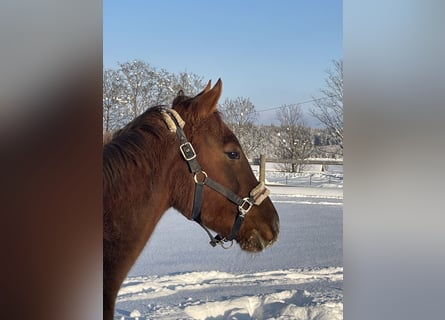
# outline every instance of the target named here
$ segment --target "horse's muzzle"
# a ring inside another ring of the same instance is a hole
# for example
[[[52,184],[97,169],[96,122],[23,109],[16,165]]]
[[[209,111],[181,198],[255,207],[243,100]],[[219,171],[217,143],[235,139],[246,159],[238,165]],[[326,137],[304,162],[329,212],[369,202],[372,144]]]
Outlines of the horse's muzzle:
[[[271,246],[277,239],[278,232],[276,233],[275,234],[271,240],[264,239],[259,232],[255,229],[253,231],[252,229],[250,236],[245,240],[241,240],[239,243],[241,249],[251,252],[259,252]]]
[[[256,224],[256,226],[251,229],[243,230],[244,232],[238,240],[241,249],[251,252],[259,252],[269,247],[276,242],[278,237],[279,231],[279,218],[275,210],[273,210],[273,217],[271,222],[265,223]],[[272,203],[269,204],[273,207]]]

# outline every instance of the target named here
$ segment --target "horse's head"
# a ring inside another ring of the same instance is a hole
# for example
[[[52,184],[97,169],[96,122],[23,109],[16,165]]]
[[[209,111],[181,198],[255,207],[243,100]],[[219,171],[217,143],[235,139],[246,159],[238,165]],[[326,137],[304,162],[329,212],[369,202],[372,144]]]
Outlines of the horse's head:
[[[220,114],[217,110],[217,104],[222,92],[222,82],[219,80],[211,90],[209,82],[206,88],[196,96],[192,98],[187,97],[180,93],[173,103],[173,109],[177,111],[185,122],[184,133],[196,152],[198,162],[210,180],[214,181],[241,198],[248,197],[258,184],[246,157],[243,152],[237,138],[222,120]],[[240,207],[250,209],[246,214],[239,230],[234,237],[242,249],[249,251],[260,251],[273,243],[277,238],[279,230],[279,219],[276,211],[270,199],[266,197],[260,204],[246,203]],[[240,213],[239,206],[222,193],[204,184],[203,189],[200,222],[207,227],[214,230],[224,237],[229,238],[233,230],[235,222]],[[205,174],[199,173],[195,179],[185,161],[178,159],[173,168],[174,174],[172,183],[175,187],[172,205],[187,217],[192,218],[195,189],[197,185],[194,181],[201,182],[206,180]]]

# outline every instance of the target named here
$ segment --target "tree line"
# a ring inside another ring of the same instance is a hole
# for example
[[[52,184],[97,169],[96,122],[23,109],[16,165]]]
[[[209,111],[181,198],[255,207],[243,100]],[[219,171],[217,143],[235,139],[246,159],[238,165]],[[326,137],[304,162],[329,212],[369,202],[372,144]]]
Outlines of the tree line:
[[[333,67],[326,71],[325,87],[320,89],[319,97],[313,99],[313,107],[309,110],[310,115],[319,120],[322,128],[312,128],[306,125],[301,106],[297,104],[284,105],[278,108],[276,112],[277,125],[266,125],[258,123],[258,112],[249,98],[243,97],[227,98],[219,105],[219,109],[223,115],[225,121],[239,139],[244,151],[249,158],[254,159],[263,153],[269,158],[289,160],[289,165],[284,169],[295,172],[300,170],[302,161],[310,157],[327,158],[337,158],[343,156],[343,66],[342,61],[333,60]],[[177,93],[181,90],[187,95],[193,96],[200,92],[207,82],[200,76],[191,72],[171,73],[164,69],[160,69],[140,60],[135,60],[130,62],[119,63],[117,69],[104,69],[103,76],[103,130],[105,134],[120,128],[143,112],[148,108],[158,105],[170,105]]]

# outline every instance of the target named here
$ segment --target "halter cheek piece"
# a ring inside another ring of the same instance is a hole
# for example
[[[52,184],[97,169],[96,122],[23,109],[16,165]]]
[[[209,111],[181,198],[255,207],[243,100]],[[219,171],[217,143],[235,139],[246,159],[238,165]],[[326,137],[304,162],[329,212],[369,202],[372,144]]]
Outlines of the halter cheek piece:
[[[270,191],[265,186],[262,182],[250,191],[249,197],[242,198],[217,182],[210,178],[205,171],[203,171],[197,159],[197,155],[191,144],[187,139],[183,130],[185,123],[176,111],[172,109],[163,108],[161,112],[166,123],[171,132],[176,132],[180,142],[180,151],[184,159],[187,163],[191,171],[194,175],[195,191],[192,213],[192,219],[200,225],[207,233],[210,239],[210,244],[214,247],[219,244],[225,249],[230,248],[242,225],[246,215],[254,205],[260,205],[265,198],[269,195]],[[238,214],[229,237],[224,237],[218,234],[214,237],[207,227],[202,224],[201,219],[201,211],[203,195],[203,189],[205,185],[219,193],[238,206]],[[231,243],[225,246],[226,241]]]

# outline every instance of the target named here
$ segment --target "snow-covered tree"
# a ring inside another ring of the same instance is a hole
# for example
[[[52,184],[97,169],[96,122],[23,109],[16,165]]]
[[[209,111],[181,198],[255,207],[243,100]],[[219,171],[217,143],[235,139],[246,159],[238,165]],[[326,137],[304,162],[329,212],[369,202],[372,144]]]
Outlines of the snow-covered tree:
[[[201,77],[193,73],[186,72],[182,72],[177,75],[171,73],[164,69],[158,69],[141,60],[135,60],[130,62],[119,63],[117,69],[105,69],[103,73],[103,128],[104,132],[109,132],[122,127],[147,109],[159,105],[170,105],[175,97],[179,90],[183,90],[186,95],[190,96],[194,96],[206,86]]]
[[[204,88],[206,84],[202,77],[196,74],[189,72],[181,72],[177,75],[173,75],[172,86],[173,90],[175,94],[181,90],[183,91],[186,96],[194,96],[200,92]]]
[[[118,71],[111,69],[106,69],[103,73],[103,132],[110,132],[122,127],[125,123],[125,110],[124,106],[126,103],[126,96],[121,77]]]
[[[157,70],[141,60],[135,60],[130,62],[120,63],[118,72],[119,72],[122,78],[126,100],[126,113],[128,116],[129,120],[132,120],[151,106],[158,104],[159,100],[158,89],[159,91]]]
[[[248,98],[238,97],[234,99],[226,98],[219,108],[223,115],[224,119],[227,124],[237,137],[247,157],[253,157],[264,141],[266,135],[254,124],[257,121],[258,115],[252,102]]]

